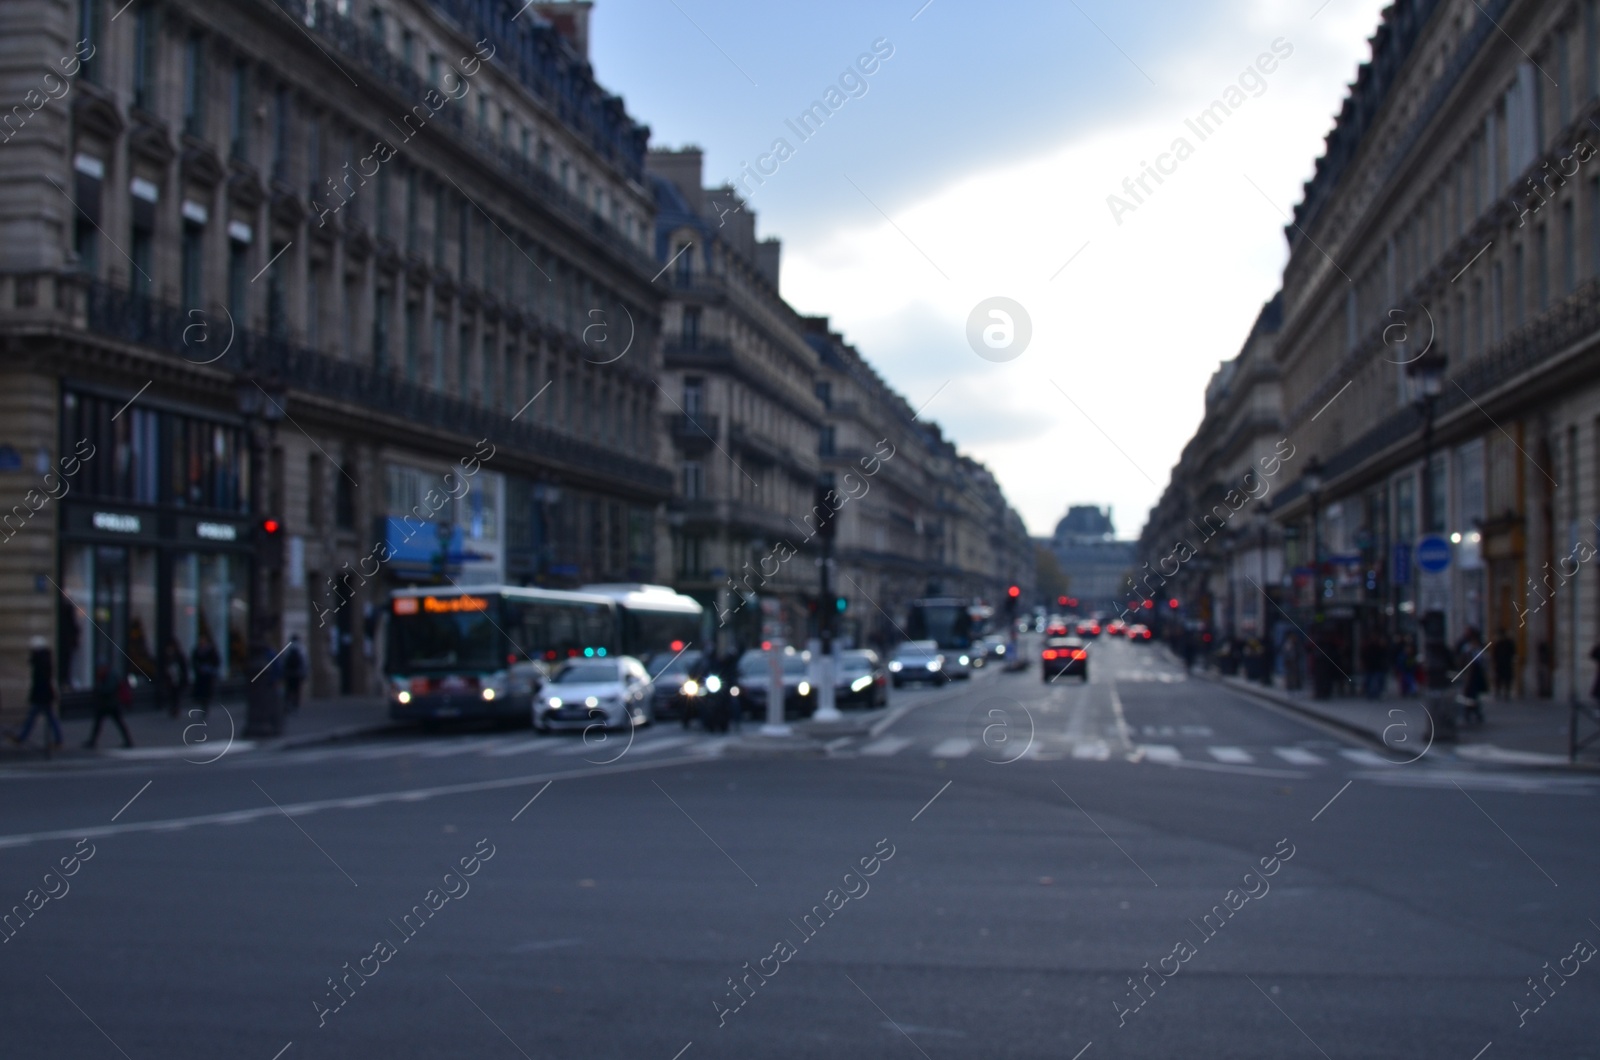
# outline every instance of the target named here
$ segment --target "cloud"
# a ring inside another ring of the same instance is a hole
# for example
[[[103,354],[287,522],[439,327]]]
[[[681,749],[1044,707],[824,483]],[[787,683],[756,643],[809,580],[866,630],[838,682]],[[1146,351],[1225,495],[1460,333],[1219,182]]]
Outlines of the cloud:
[[[1194,42],[1152,70],[1163,84],[1180,84],[1160,106],[1145,104],[1021,163],[973,170],[924,197],[898,202],[893,185],[846,189],[859,208],[786,237],[784,294],[805,312],[825,312],[915,406],[947,379],[956,379],[926,414],[948,425],[947,434],[993,469],[1034,533],[1049,533],[1070,495],[1109,502],[1123,532],[1136,532],[1201,416],[1204,386],[1220,361],[1235,355],[1262,303],[1275,292],[1286,254],[1282,228],[1305,179],[1378,15],[1375,0],[1341,0],[1310,22],[1297,4],[1242,2],[1212,42]],[[1030,312],[1034,331],[1031,347],[1015,361],[998,365],[978,358],[965,343],[966,314],[981,300],[996,295],[1014,298]],[[1203,110],[1280,36],[1295,52],[1203,142],[1183,122]],[[1193,152],[1116,223],[1106,200],[1182,137]]]

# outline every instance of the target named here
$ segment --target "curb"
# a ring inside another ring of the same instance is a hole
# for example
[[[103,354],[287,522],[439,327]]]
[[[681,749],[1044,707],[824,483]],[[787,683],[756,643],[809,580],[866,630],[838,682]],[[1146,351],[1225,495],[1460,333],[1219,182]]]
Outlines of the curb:
[[[1278,692],[1252,683],[1237,681],[1204,670],[1194,675],[1243,695],[1255,697],[1324,725],[1336,728],[1381,750],[1393,752],[1393,748],[1384,743],[1380,735],[1357,724],[1320,712]],[[1471,755],[1463,757],[1455,749],[1440,747],[1429,752],[1439,756],[1436,760],[1451,760],[1468,766],[1541,771],[1591,773],[1600,772],[1600,761],[1593,761],[1501,762],[1478,759]],[[1494,746],[1474,743],[1465,746]]]

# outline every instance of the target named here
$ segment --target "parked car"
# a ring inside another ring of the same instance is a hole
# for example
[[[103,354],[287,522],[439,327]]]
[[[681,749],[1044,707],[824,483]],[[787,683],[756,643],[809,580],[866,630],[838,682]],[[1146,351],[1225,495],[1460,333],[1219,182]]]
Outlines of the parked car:
[[[1076,675],[1081,677],[1084,683],[1088,683],[1088,649],[1085,641],[1077,637],[1053,637],[1047,639],[1041,651],[1042,680],[1049,682],[1059,675]]]
[[[838,707],[857,706],[866,709],[886,705],[887,701],[888,671],[877,652],[865,649],[838,652],[835,686],[835,702]]]
[[[809,717],[815,710],[816,699],[810,680],[810,653],[789,647],[785,649],[781,658],[784,689],[784,717]],[[767,708],[770,679],[770,652],[754,649],[744,652],[739,661],[736,686],[746,714],[763,717]]]
[[[888,665],[893,685],[898,688],[909,682],[925,681],[937,685],[943,685],[951,679],[946,670],[946,657],[933,640],[904,641],[894,652]]]
[[[693,701],[698,695],[700,682],[692,675],[702,672],[705,661],[704,653],[697,650],[678,652],[662,652],[652,655],[644,664],[652,679],[653,687],[651,702],[652,716],[656,719],[682,717],[693,710]]]
[[[568,660],[555,670],[534,703],[532,722],[536,730],[546,732],[556,729],[585,729],[597,724],[609,728],[649,724],[651,719],[652,683],[648,673],[637,659],[626,656],[604,658],[580,658]]]

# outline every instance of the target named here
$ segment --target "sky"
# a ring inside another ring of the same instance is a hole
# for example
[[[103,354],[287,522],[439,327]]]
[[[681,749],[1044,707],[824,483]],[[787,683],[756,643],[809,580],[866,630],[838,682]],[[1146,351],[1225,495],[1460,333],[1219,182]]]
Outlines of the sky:
[[[1220,362],[1236,355],[1263,303],[1275,293],[1287,254],[1283,230],[1378,24],[1384,0],[1013,0],[1003,3],[948,0],[825,0],[799,5],[711,0],[598,0],[590,32],[596,77],[651,129],[653,147],[702,147],[708,186],[736,178],[783,138],[789,149],[750,197],[759,235],[783,240],[782,294],[801,314],[822,315],[962,450],[988,465],[1034,535],[1048,535],[1070,504],[1110,505],[1120,537],[1135,537],[1203,413],[1203,389]],[[1232,87],[1236,108],[1203,138],[1187,125]],[[834,84],[834,112],[803,140],[791,125]],[[1021,307],[1032,333],[1023,347],[1021,315],[1005,304],[1012,328],[979,304],[996,297]]]

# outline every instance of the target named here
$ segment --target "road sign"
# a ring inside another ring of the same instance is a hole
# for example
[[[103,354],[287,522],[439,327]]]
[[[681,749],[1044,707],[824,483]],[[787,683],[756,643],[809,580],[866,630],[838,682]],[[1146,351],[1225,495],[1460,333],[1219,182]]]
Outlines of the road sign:
[[[1447,539],[1441,535],[1431,534],[1420,539],[1417,544],[1415,554],[1417,564],[1422,570],[1432,573],[1441,573],[1449,567],[1451,559],[1451,547]]]

